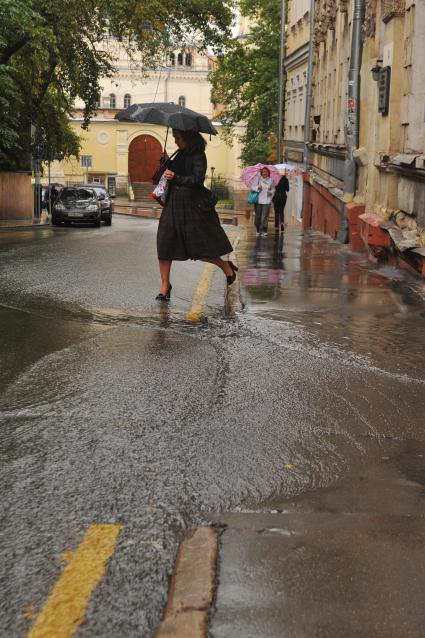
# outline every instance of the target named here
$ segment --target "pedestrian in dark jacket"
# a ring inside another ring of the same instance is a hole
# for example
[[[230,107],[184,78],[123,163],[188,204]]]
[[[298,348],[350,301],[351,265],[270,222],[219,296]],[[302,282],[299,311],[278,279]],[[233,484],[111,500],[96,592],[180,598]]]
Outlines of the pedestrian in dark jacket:
[[[281,231],[284,232],[284,211],[287,199],[287,192],[289,192],[289,182],[285,174],[280,180],[276,188],[273,198],[273,202],[275,214],[275,220],[274,224],[276,230],[279,230],[279,225]]]
[[[221,268],[227,278],[228,286],[235,281],[237,268],[232,262],[221,259],[221,256],[231,253],[233,248],[221,225],[215,209],[216,200],[211,192],[204,187],[207,165],[205,150],[206,142],[198,132],[173,130],[174,139],[179,150],[173,159],[169,160],[164,174],[169,184],[165,205],[159,223],[157,238],[157,247],[161,280],[161,287],[157,299],[161,301],[169,301],[171,292],[170,273],[172,260],[199,260],[212,263]]]

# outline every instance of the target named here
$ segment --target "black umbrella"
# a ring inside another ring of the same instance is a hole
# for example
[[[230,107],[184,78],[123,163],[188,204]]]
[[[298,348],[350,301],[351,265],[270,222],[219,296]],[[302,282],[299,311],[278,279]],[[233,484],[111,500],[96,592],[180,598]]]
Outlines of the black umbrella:
[[[216,135],[218,134],[216,129],[207,117],[185,107],[177,105],[173,103],[143,103],[141,104],[134,104],[118,113],[115,118],[121,121],[147,123],[161,125],[172,128],[185,131],[196,131]]]

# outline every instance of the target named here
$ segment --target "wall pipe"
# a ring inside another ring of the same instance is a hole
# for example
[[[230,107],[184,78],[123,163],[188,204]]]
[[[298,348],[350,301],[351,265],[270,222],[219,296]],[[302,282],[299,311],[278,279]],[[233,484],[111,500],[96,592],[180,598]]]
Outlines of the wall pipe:
[[[344,197],[345,201],[352,201],[356,191],[357,167],[354,157],[354,152],[359,146],[360,95],[360,74],[362,51],[362,26],[364,18],[364,0],[354,0],[354,8],[352,30],[352,36],[351,53],[348,83],[348,102],[347,107],[348,115],[346,129],[347,152],[344,169]]]
[[[312,98],[312,76],[313,62],[314,44],[313,40],[314,34],[315,6],[315,0],[310,0],[310,33],[309,50],[308,61],[307,76],[306,99],[305,109],[304,130],[304,146],[303,159],[304,167],[306,168],[308,164],[308,145],[310,138],[310,123],[311,119],[310,115]]]
[[[278,74],[279,72],[278,117],[277,146],[276,154],[277,156],[277,163],[282,163],[283,159],[282,154],[283,130],[284,90],[284,63],[286,44],[286,26],[287,4],[287,0],[282,0],[281,5],[280,45],[279,56],[279,67]]]

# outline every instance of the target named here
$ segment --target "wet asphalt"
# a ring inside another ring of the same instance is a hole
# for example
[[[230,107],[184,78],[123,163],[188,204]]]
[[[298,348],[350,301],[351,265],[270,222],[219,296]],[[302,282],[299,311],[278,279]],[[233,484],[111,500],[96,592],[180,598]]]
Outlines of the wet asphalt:
[[[256,239],[251,228],[238,230],[237,255],[244,312],[232,317],[226,314],[224,277],[216,272],[206,302],[203,321],[194,324],[185,319],[204,266],[198,263],[174,264],[172,303],[166,308],[153,301],[158,287],[155,242],[157,221],[115,217],[112,228],[50,228],[0,233],[0,362],[2,453],[1,473],[2,489],[0,636],[24,636],[62,571],[61,554],[77,547],[90,524],[119,522],[124,527],[104,578],[91,597],[85,622],[76,633],[77,637],[151,636],[161,617],[176,549],[185,529],[220,515],[262,511],[320,493],[362,472],[369,472],[384,459],[404,457],[403,478],[420,486],[409,511],[421,511],[425,467],[416,452],[423,447],[425,367],[424,339],[425,285],[409,274],[387,267],[378,267],[320,234],[293,232]],[[232,637],[223,618],[214,635]]]

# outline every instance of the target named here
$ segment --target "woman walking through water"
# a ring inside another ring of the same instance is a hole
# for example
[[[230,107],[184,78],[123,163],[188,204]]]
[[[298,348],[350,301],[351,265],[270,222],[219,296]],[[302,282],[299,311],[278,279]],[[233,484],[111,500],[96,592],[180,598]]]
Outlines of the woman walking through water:
[[[207,165],[205,151],[206,143],[203,137],[196,131],[182,131],[173,129],[173,134],[178,151],[174,158],[167,162],[167,168],[164,173],[169,185],[166,197],[166,203],[159,222],[157,238],[157,248],[161,281],[161,287],[156,299],[160,301],[169,301],[171,294],[170,271],[173,260],[183,261],[189,259],[205,261],[217,265],[227,277],[227,284],[230,285],[235,281],[237,268],[232,262],[223,260],[221,256],[231,253],[233,248],[226,234],[220,224],[211,192],[204,187]]]

